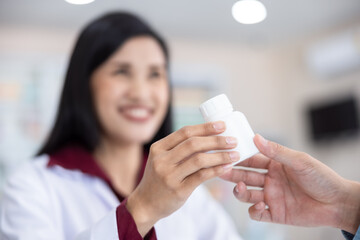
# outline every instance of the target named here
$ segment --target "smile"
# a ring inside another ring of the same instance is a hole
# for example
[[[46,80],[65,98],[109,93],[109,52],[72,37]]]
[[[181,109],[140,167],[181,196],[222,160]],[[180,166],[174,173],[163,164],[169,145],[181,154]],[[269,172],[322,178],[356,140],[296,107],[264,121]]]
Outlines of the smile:
[[[121,113],[123,117],[130,121],[139,123],[143,123],[147,121],[151,118],[153,114],[153,110],[147,107],[141,106],[131,106],[129,107],[123,107],[119,108],[119,112]]]

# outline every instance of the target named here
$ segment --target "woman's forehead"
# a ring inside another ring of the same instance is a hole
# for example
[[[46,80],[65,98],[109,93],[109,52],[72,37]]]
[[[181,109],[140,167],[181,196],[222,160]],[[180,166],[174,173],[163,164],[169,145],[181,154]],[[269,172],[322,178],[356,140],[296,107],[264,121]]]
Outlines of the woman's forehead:
[[[134,64],[141,62],[151,65],[161,66],[165,66],[166,60],[164,52],[159,43],[154,38],[147,36],[138,36],[140,37],[135,37],[128,40],[120,47],[113,53],[109,60],[109,61],[117,63],[121,63]]]

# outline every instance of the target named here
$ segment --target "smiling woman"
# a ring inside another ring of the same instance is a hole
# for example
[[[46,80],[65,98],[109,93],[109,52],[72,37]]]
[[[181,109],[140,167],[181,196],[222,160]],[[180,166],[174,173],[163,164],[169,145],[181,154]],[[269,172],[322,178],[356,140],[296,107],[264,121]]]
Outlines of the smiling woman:
[[[103,128],[104,135],[112,137],[120,141],[130,141],[146,142],[150,141],[155,132],[158,128],[167,111],[169,100],[169,86],[167,78],[166,59],[162,50],[158,43],[152,37],[144,36],[139,36],[125,42],[123,46],[113,54],[101,65],[93,72],[91,79],[91,87],[93,95],[96,112],[98,113],[100,124]],[[115,126],[114,122],[118,122]]]
[[[0,239],[54,239],[58,240],[69,239],[226,239],[236,240],[240,239],[233,224],[225,212],[200,185],[204,181],[221,175],[230,170],[231,164],[240,158],[237,153],[206,153],[212,150],[233,149],[236,145],[236,140],[229,137],[216,136],[225,130],[224,122],[217,122],[185,127],[171,134],[171,88],[168,77],[168,53],[166,45],[162,38],[143,21],[129,13],[112,13],[95,20],[82,31],[72,53],[65,80],[55,124],[48,138],[35,159],[18,170],[7,182],[0,206]]]

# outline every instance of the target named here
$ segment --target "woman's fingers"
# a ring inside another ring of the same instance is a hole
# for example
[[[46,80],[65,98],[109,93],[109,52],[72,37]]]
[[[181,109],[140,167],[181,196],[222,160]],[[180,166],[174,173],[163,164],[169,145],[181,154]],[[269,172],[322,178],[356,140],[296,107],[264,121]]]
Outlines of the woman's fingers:
[[[182,161],[188,158],[197,153],[210,151],[215,150],[228,150],[236,147],[237,143],[236,138],[232,137],[216,136],[207,136],[205,137],[193,137],[186,140],[171,150],[169,151],[170,157],[172,163],[177,163]]]
[[[199,153],[195,154],[189,158],[184,161],[180,163],[176,169],[176,171],[178,171],[180,179],[183,179],[192,174],[200,170],[200,169],[213,167],[218,165],[229,164],[239,160],[240,158],[239,154],[236,150],[231,152],[227,152],[205,153]]]
[[[192,137],[199,136],[205,136],[216,135],[223,132],[225,129],[225,124],[222,120],[217,122],[211,122],[197,125],[187,126],[184,127],[179,130],[172,133],[166,137],[160,140],[156,143],[156,145],[160,145],[164,150],[169,150],[175,147],[179,144],[188,139]]]
[[[237,199],[243,202],[250,203],[257,203],[263,201],[264,201],[264,194],[263,190],[259,190],[247,189],[245,183],[241,182],[239,182],[235,187],[233,191],[234,194]]]
[[[209,168],[202,169],[185,178],[182,182],[184,188],[191,192],[198,186],[202,183],[212,178],[218,177],[219,176],[230,170],[232,167],[231,163]]]
[[[258,187],[263,187],[265,182],[265,174],[260,173],[252,171],[239,169],[233,169],[230,171],[225,173],[224,175],[220,176],[222,179],[236,183],[240,182],[244,182],[246,185]]]
[[[271,160],[271,159],[267,157],[262,154],[256,154],[256,155],[243,161],[242,161],[235,166],[249,167],[252,168],[256,168],[267,169],[269,164],[270,164]]]
[[[248,211],[250,216],[253,220],[264,222],[273,222],[272,219],[271,213],[269,209],[266,209],[266,206],[264,202],[259,202],[250,207]]]

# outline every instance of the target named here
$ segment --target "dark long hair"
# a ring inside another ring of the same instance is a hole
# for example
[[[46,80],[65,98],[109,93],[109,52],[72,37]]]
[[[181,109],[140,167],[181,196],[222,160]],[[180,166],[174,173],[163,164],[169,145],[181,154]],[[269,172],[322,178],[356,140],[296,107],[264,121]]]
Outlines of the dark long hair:
[[[100,128],[97,116],[93,105],[90,87],[90,76],[95,69],[104,62],[123,44],[129,39],[138,36],[149,36],[155,39],[159,44],[165,55],[167,66],[169,61],[169,53],[165,42],[156,32],[141,19],[129,13],[115,12],[103,16],[95,20],[86,26],[81,33],[75,45],[68,67],[55,123],[46,141],[37,154],[37,155],[53,153],[68,144],[79,144],[89,151],[92,152],[100,142]],[[149,150],[150,145],[154,142],[168,135],[172,130],[171,107],[171,102],[170,102],[166,116],[160,128],[153,139],[144,146],[145,150]]]

